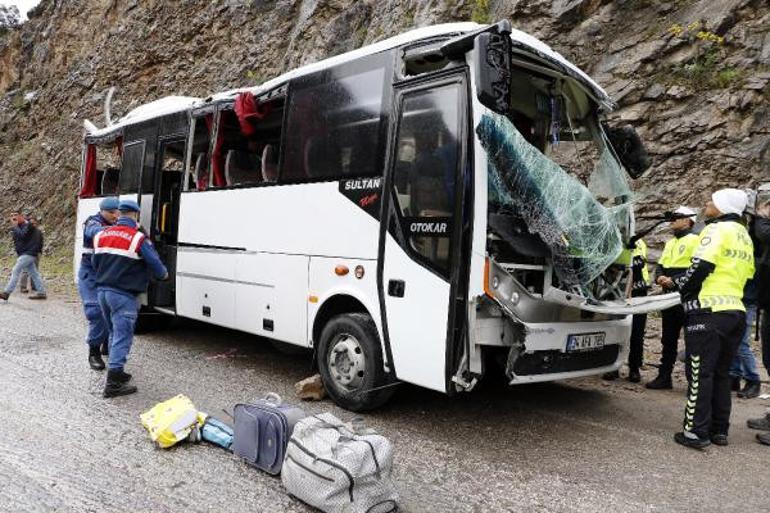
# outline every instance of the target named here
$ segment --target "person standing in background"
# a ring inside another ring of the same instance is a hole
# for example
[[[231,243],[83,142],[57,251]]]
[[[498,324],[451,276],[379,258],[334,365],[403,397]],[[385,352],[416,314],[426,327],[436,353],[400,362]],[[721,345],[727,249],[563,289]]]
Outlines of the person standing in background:
[[[690,266],[692,256],[697,245],[698,236],[692,232],[695,222],[696,212],[687,207],[681,206],[673,212],[677,217],[671,221],[670,227],[673,232],[674,237],[667,241],[658,263],[661,268],[661,274],[657,281],[659,285],[666,280],[660,280],[665,277],[675,279],[684,274]],[[676,358],[679,338],[684,322],[685,315],[683,307],[680,303],[661,312],[662,324],[662,334],[661,338],[662,352],[658,376],[652,381],[646,384],[647,389],[672,389],[672,373]]]
[[[13,227],[12,232],[17,259],[11,273],[11,276],[4,290],[0,294],[0,299],[7,301],[17,286],[22,272],[26,270],[28,272],[37,292],[29,297],[31,299],[46,299],[46,295],[45,286],[34,262],[37,254],[37,241],[33,236],[33,226],[24,216],[17,212],[11,215],[10,221]]]
[[[25,216],[31,225],[32,236],[35,240],[35,245],[37,248],[37,255],[35,261],[35,265],[39,273],[40,267],[40,259],[42,255],[44,243],[44,239],[42,231],[39,226],[38,220],[33,214]],[[28,271],[23,271],[21,275],[19,287],[21,293],[28,293],[30,290],[30,281]],[[37,292],[37,291],[32,283],[31,291]]]

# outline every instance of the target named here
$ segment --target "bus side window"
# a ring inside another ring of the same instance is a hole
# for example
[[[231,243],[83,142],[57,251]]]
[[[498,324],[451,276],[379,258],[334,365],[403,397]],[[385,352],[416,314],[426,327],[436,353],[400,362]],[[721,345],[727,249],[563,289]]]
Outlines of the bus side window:
[[[193,117],[192,122],[194,126],[193,130],[192,153],[191,167],[188,178],[185,190],[192,191],[196,190],[200,191],[208,189],[210,164],[210,145],[211,139],[208,125],[212,122],[205,117],[213,118],[213,114],[206,114],[205,116]]]
[[[144,164],[144,158],[145,142],[142,140],[124,144],[123,151],[122,165],[120,170],[119,187],[121,194],[137,193],[139,188],[140,175]]]
[[[298,79],[291,87],[286,134],[286,142],[280,180],[284,182],[294,182],[342,179],[348,177],[381,175],[381,126],[383,98],[385,87],[385,68],[380,67],[340,77],[338,72],[327,71]]]
[[[451,241],[454,212],[455,182],[458,166],[460,122],[459,103],[459,85],[449,85],[407,94],[403,101],[397,143],[397,159],[393,171],[393,180],[402,220],[410,248],[445,274],[449,274]]]

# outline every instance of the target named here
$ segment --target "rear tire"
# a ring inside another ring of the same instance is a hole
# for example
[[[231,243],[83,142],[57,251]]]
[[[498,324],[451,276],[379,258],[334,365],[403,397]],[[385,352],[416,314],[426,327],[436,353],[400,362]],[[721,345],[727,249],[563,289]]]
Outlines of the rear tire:
[[[368,314],[360,313],[337,315],[327,323],[322,332],[317,352],[317,360],[318,368],[327,392],[337,405],[349,411],[358,412],[372,410],[381,406],[389,400],[395,391],[395,386],[382,387],[393,383],[384,370],[380,339],[374,322]]]

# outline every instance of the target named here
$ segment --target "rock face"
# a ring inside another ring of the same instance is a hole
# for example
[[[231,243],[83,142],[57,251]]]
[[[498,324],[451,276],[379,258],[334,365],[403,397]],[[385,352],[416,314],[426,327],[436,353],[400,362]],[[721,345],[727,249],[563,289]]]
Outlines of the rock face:
[[[682,203],[699,206],[713,189],[724,186],[749,186],[770,178],[770,13],[765,0],[294,0],[232,0],[176,2],[123,0],[43,0],[21,27],[0,34],[0,212],[19,206],[43,212],[48,233],[62,244],[71,242],[79,171],[83,119],[89,118],[102,125],[102,105],[107,88],[118,86],[112,112],[119,115],[144,102],[171,94],[205,96],[215,91],[258,83],[293,67],[359,47],[418,26],[473,18],[480,22],[508,18],[516,27],[540,38],[587,71],[615,97],[619,107],[612,117],[636,126],[655,160],[652,168],[634,184],[640,213],[664,210]]]

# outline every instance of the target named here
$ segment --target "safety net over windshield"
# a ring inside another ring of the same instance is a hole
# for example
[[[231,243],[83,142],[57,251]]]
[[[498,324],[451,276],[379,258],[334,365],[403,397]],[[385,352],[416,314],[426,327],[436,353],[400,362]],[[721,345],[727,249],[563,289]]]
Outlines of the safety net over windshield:
[[[524,219],[531,233],[539,235],[551,250],[555,273],[563,285],[579,287],[592,281],[618,258],[623,245],[619,226],[626,226],[629,216],[631,194],[621,168],[598,132],[599,156],[586,186],[525,140],[508,118],[494,114],[485,114],[476,129],[479,138],[489,157],[489,184],[490,200],[509,205]]]

